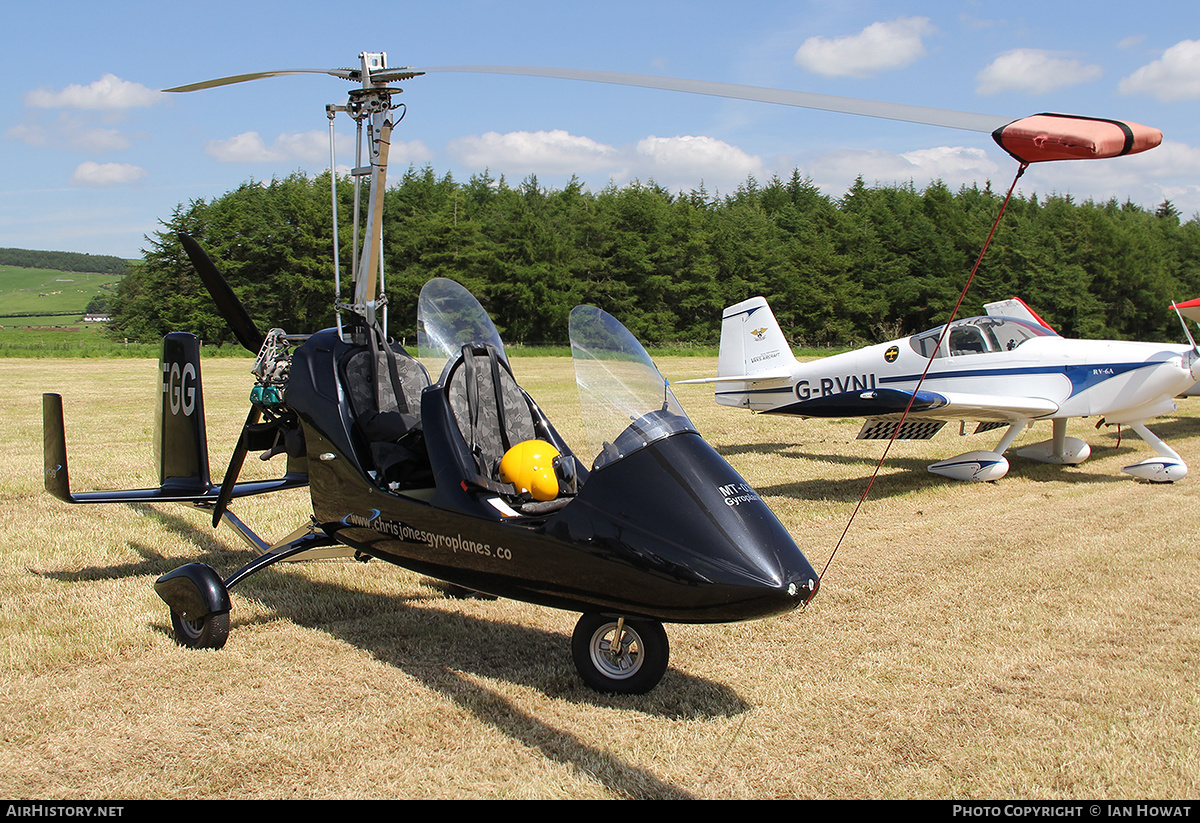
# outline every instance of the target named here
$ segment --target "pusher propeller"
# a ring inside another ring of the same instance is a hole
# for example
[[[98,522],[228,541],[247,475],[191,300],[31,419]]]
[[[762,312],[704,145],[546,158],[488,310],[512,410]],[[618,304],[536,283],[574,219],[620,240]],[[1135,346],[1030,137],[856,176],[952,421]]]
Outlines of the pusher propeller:
[[[204,284],[241,345],[255,354],[259,354],[265,339],[246,309],[208,255],[194,238],[181,232],[178,237]],[[262,411],[256,406],[252,406],[239,436],[238,441],[225,473],[213,513],[213,527],[218,526],[232,496],[233,491],[249,448],[249,436],[252,429],[260,420]]]
[[[265,337],[259,330],[246,309],[208,255],[192,237],[181,232],[178,237],[198,274],[212,297],[220,313],[229,325],[239,343],[257,356]]]

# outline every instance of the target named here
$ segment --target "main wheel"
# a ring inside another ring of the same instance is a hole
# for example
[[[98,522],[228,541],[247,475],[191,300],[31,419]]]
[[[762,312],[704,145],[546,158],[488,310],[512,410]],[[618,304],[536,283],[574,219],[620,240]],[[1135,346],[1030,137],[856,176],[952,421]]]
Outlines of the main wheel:
[[[572,656],[579,674],[588,686],[602,692],[625,694],[641,694],[649,691],[659,682],[667,667],[669,655],[669,643],[663,626],[658,621],[638,619],[621,619],[595,614],[584,614],[577,623],[572,638]]]
[[[191,648],[207,648],[218,649],[223,647],[228,637],[230,626],[229,612],[212,613],[196,620],[187,620],[172,610],[171,619],[176,642],[183,646]]]

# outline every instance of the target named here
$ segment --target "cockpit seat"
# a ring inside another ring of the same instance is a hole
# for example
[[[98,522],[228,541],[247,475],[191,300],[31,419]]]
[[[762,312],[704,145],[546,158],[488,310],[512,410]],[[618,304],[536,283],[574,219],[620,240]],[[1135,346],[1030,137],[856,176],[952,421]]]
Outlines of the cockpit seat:
[[[372,344],[352,354],[343,364],[344,382],[354,414],[354,427],[366,445],[371,463],[381,484],[404,486],[431,484],[432,478],[424,448],[420,414],[420,395],[430,382],[424,367],[402,348],[379,342],[376,334],[371,334]]]
[[[516,382],[507,363],[492,346],[474,347],[464,345],[461,359],[450,376],[448,383],[448,399],[455,421],[476,462],[478,474],[490,481],[499,483],[499,464],[506,451],[514,445],[537,436],[537,426],[529,401]]]
[[[528,515],[545,515],[562,508],[572,499],[576,491],[576,472],[574,459],[535,403],[517,383],[504,357],[491,345],[466,345],[446,381],[446,397],[451,414],[466,447],[459,456],[474,463],[461,467],[471,485],[501,498],[518,513]],[[559,479],[559,497],[549,500],[533,500],[528,492],[517,488],[502,478],[500,470],[501,460],[513,446],[536,438],[554,444],[561,456],[554,467]]]

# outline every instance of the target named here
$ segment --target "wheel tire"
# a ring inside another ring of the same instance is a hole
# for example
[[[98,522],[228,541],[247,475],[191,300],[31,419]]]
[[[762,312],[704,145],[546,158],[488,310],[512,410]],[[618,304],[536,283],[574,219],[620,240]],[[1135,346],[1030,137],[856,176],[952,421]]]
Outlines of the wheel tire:
[[[205,648],[218,649],[223,647],[228,637],[230,626],[229,612],[219,612],[210,614],[196,620],[189,621],[172,611],[171,617],[175,640],[179,645],[191,648]]]
[[[625,619],[619,651],[613,652],[613,646],[618,623],[617,618],[596,614],[584,614],[577,623],[572,638],[572,657],[580,676],[589,687],[601,692],[621,694],[643,694],[654,688],[661,679],[667,668],[669,656],[669,643],[663,626],[655,620]]]

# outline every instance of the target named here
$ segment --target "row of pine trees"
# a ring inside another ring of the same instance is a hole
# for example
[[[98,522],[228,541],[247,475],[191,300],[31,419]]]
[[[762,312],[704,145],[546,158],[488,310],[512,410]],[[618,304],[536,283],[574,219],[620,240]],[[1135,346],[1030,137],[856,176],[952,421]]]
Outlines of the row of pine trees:
[[[701,189],[682,194],[641,182],[592,191],[577,182],[550,190],[531,177],[514,186],[483,173],[463,183],[428,169],[411,169],[388,189],[385,200],[385,273],[391,330],[398,339],[415,335],[417,295],[431,277],[450,277],[466,285],[489,310],[507,343],[560,343],[567,338],[567,315],[576,304],[595,304],[614,315],[645,343],[716,344],[722,307],[758,294],[766,296],[795,346],[854,346],[924,330],[949,317],[1002,203],[1002,195],[984,186],[951,190],[944,184],[868,186],[860,180],[839,198],[827,196],[800,174],[763,183],[749,179],[730,195],[713,196]],[[1018,295],[1066,337],[1183,341],[1171,301],[1200,297],[1200,220],[1183,220],[1169,201],[1152,211],[1128,202],[1076,202],[1068,197],[1031,195],[1014,198],[971,287],[959,316],[982,313],[982,303]],[[152,340],[173,329],[193,331],[207,341],[232,340],[176,238],[188,232],[206,248],[260,327],[305,332],[333,325],[333,283],[330,178],[296,174],[267,182],[251,181],[223,196],[179,205],[153,237],[112,300],[112,333],[121,338]],[[343,295],[350,291],[352,184],[338,180]]]

